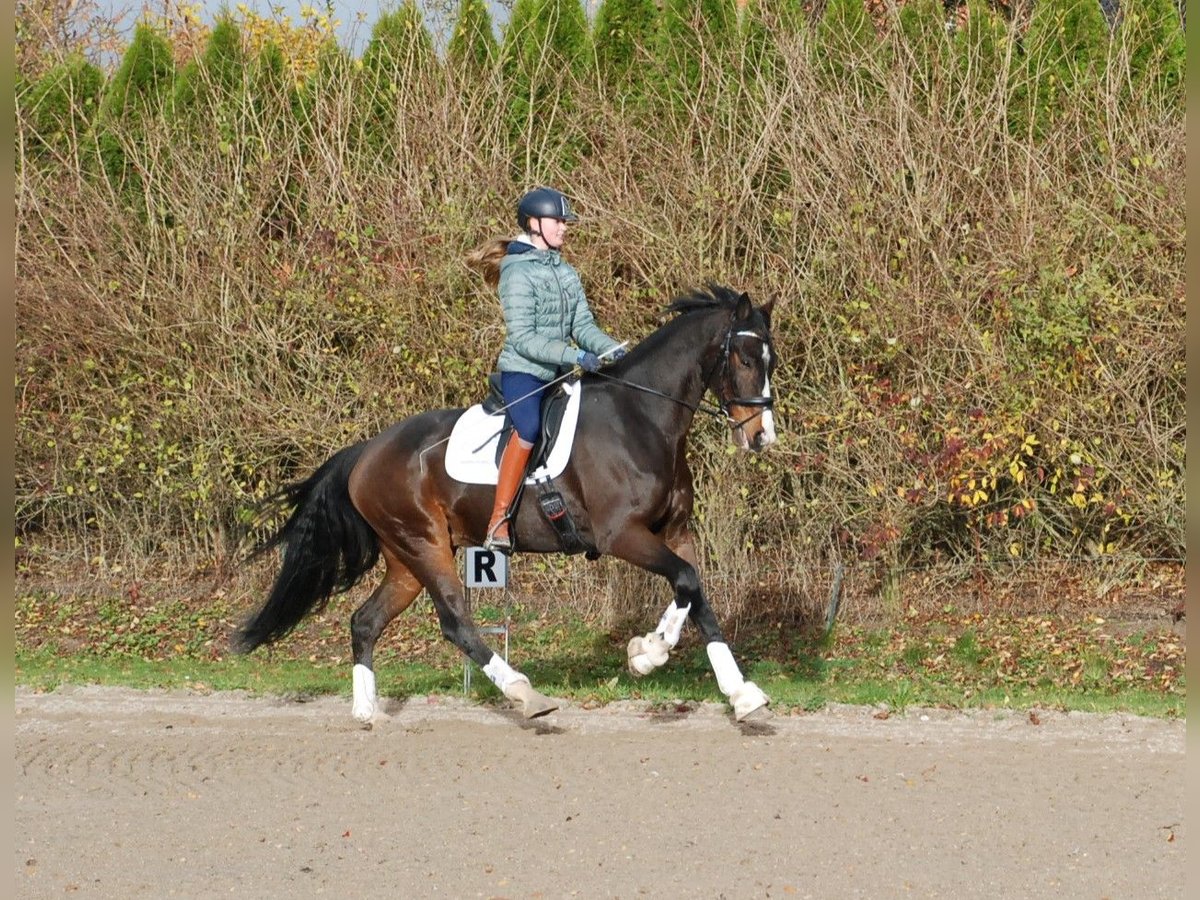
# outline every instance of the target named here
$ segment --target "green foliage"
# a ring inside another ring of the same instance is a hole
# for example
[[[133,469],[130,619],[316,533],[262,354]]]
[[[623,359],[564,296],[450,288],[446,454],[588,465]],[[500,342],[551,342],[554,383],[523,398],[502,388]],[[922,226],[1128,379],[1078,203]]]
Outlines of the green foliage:
[[[563,116],[573,110],[573,91],[589,59],[590,43],[586,17],[580,0],[516,0],[502,46],[502,65],[508,102],[509,131],[513,144],[535,154],[545,163],[556,159],[567,166],[576,152],[571,135],[561,132]]]
[[[460,0],[459,9],[447,51],[447,58],[452,70],[463,74],[468,81],[480,79],[483,73],[488,72],[498,57],[498,47],[493,31],[493,24],[485,0]]]
[[[1009,31],[1005,19],[995,11],[989,0],[968,0],[968,18],[966,27],[956,32],[953,39],[954,52],[959,78],[967,86],[968,97],[983,100],[1005,87],[1005,59],[1008,51]],[[978,114],[978,106],[968,112],[973,115]]]
[[[362,98],[357,89],[358,81],[353,60],[342,47],[332,41],[325,44],[319,52],[315,70],[303,83],[297,93],[296,104],[297,114],[306,137],[310,139],[335,138],[340,135],[354,134],[354,146],[358,146],[363,120],[356,103]]]
[[[1075,106],[1078,93],[1092,90],[1101,80],[1108,55],[1109,29],[1099,5],[1095,0],[1042,0],[1034,5],[1029,26],[1024,36],[1024,79],[1017,84],[1012,109],[1014,114],[1013,127],[1020,133],[1029,128],[1035,137],[1044,135],[1054,126],[1059,118]]]
[[[748,0],[743,13],[743,24],[746,70],[764,80],[779,82],[786,78],[786,62],[779,57],[779,42],[791,41],[798,35],[806,31],[808,27],[803,0]]]
[[[828,0],[815,28],[814,59],[817,67],[831,84],[837,84],[858,93],[872,83],[869,65],[878,47],[878,39],[862,0]]]
[[[269,41],[264,44],[255,61],[251,77],[251,99],[253,114],[246,124],[260,146],[270,177],[262,189],[261,219],[266,233],[281,234],[293,232],[300,216],[299,161],[296,156],[294,142],[288,139],[296,133],[299,113],[298,93],[289,75],[285,56],[277,44]]]
[[[174,85],[172,112],[178,121],[189,124],[207,123],[213,115],[223,119],[235,108],[243,91],[247,65],[239,28],[231,18],[222,18],[217,21],[210,35],[202,55],[191,61],[179,72]],[[227,132],[231,130],[229,122],[219,122],[220,126]]]
[[[621,93],[636,91],[643,85],[657,34],[659,13],[655,0],[603,0],[597,11],[593,29],[593,43],[596,62],[600,77],[607,86]]]
[[[146,138],[146,128],[163,114],[174,82],[175,66],[170,46],[162,36],[147,24],[138,25],[119,66],[105,89],[98,115],[99,151],[103,170],[112,186],[133,202],[142,197],[142,181],[130,156]]]
[[[392,149],[402,98],[412,93],[405,88],[410,82],[430,79],[438,69],[431,36],[425,27],[421,11],[412,0],[406,0],[397,10],[380,15],[362,58],[363,72],[362,89],[367,95],[362,111],[367,140],[376,152],[383,152],[388,159],[394,157]]]
[[[1121,46],[1128,55],[1129,91],[1136,93],[1146,91],[1178,103],[1183,92],[1186,51],[1183,24],[1175,0],[1123,0],[1114,46]]]
[[[658,53],[659,61],[666,79],[668,90],[679,93],[685,99],[694,95],[701,85],[702,73],[719,71],[724,52],[735,46],[738,40],[738,20],[736,4],[731,0],[666,0],[663,6]]]
[[[538,10],[538,18],[544,25],[545,31],[543,41],[545,61],[554,68],[568,71],[577,77],[582,71],[591,48],[588,22],[581,0],[543,0]]]
[[[79,56],[73,56],[48,71],[25,92],[18,94],[21,114],[27,118],[33,153],[39,159],[76,153],[82,136],[87,132],[96,115],[104,83],[104,75],[100,69]]]
[[[941,0],[911,0],[901,7],[898,16],[898,40],[900,44],[899,64],[908,70],[914,81],[917,96],[927,101],[934,99],[936,82],[942,78],[950,50],[950,42],[945,25],[945,12]]]

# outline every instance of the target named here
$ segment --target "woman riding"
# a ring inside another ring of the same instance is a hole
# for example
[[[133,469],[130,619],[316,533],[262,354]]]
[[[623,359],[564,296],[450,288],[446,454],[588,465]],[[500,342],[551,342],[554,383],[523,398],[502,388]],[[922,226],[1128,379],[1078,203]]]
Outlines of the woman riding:
[[[522,233],[511,240],[493,240],[468,256],[468,263],[483,270],[485,280],[498,287],[507,334],[498,361],[502,392],[514,430],[501,456],[496,493],[484,547],[510,551],[509,509],[523,479],[529,457],[540,430],[542,390],[560,374],[560,368],[577,365],[589,373],[599,369],[602,355],[616,361],[626,352],[596,324],[577,271],[560,256],[568,224],[578,221],[565,194],[542,186],[526,193],[517,204],[517,221]]]

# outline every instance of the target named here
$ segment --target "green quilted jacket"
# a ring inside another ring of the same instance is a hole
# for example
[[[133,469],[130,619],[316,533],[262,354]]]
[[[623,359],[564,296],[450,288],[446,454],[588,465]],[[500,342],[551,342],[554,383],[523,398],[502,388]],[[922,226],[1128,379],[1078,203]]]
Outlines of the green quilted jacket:
[[[517,239],[510,244],[508,253],[500,262],[499,292],[506,326],[506,338],[497,364],[500,372],[525,372],[545,381],[553,380],[563,367],[574,365],[580,348],[599,355],[619,344],[597,325],[586,299],[578,273],[557,251],[537,249]]]

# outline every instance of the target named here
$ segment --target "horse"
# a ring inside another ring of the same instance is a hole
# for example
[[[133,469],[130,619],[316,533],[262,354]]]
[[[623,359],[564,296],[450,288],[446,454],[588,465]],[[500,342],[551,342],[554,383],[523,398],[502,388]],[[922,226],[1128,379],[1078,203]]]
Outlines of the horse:
[[[770,717],[766,693],[742,675],[704,592],[697,569],[696,537],[690,527],[695,491],[684,448],[698,410],[726,419],[736,448],[759,453],[776,440],[770,379],[777,361],[769,323],[774,300],[757,307],[747,294],[713,283],[678,295],[666,308],[672,316],[617,361],[595,373],[584,374],[575,441],[566,470],[555,480],[592,559],[605,553],[667,579],[675,594],[654,631],[630,640],[626,656],[630,673],[641,678],[666,663],[688,618],[699,628],[720,690],[738,721]],[[495,687],[530,719],[552,712],[560,703],[534,689],[528,678],[490,648],[476,629],[455,560],[456,548],[479,545],[484,539],[493,500],[492,486],[457,482],[445,472],[446,440],[463,409],[440,409],[413,414],[374,437],[338,451],[305,480],[282,487],[266,503],[287,521],[255,548],[250,557],[282,547],[280,568],[267,600],[233,635],[233,650],[245,653],[286,636],[306,615],[323,610],[333,595],[355,586],[383,557],[385,569],[381,583],[351,616],[353,719],[368,725],[378,712],[372,653],[383,630],[426,589],[432,599],[443,635],[484,671]],[[563,552],[556,533],[535,503],[518,506],[512,524],[515,553]],[[717,399],[716,409],[703,403],[707,391]]]

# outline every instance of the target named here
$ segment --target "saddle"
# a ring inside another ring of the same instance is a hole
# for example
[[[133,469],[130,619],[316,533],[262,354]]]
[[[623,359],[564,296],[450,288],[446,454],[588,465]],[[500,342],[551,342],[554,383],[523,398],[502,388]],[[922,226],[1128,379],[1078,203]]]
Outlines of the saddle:
[[[572,394],[567,391],[568,384],[560,383],[551,390],[544,392],[541,403],[541,422],[539,435],[530,454],[528,472],[548,465],[548,458],[562,430],[564,416]],[[500,415],[505,405],[501,387],[500,373],[491,373],[488,379],[489,392],[481,404],[482,410],[490,415]],[[510,419],[505,414],[505,422],[496,449],[495,460],[497,467],[514,426]],[[568,438],[573,440],[573,434]]]
[[[552,481],[563,472],[569,459],[577,424],[582,388],[578,382],[565,382],[544,393],[542,401],[542,421],[540,434],[531,453],[525,479],[513,504],[514,510],[519,506],[526,486],[534,486],[542,513],[554,529],[562,550],[567,553],[586,552],[590,558],[596,558],[596,551],[579,533],[561,494]],[[446,451],[445,462],[447,474],[459,482],[495,485],[497,478],[499,461],[513,427],[507,415],[501,412],[504,406],[498,373],[488,378],[489,391],[483,402],[464,410],[453,427]]]

